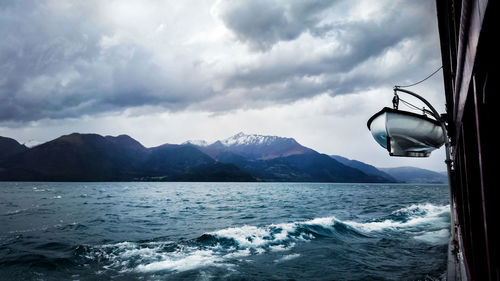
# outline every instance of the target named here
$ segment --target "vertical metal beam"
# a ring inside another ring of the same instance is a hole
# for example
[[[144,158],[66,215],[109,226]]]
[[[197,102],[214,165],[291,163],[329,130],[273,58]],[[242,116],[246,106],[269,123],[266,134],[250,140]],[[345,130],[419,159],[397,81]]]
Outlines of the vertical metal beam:
[[[476,132],[477,143],[479,178],[480,182],[481,200],[481,210],[483,214],[483,221],[486,256],[487,260],[488,274],[489,280],[492,280],[490,259],[489,246],[487,219],[486,202],[484,181],[483,174],[481,139],[481,135],[479,118],[478,105],[478,100],[477,95],[478,87],[476,79],[476,74],[473,77],[473,88],[474,108],[474,112]]]
[[[464,0],[462,3],[458,46],[457,59],[457,70],[455,78],[456,83],[454,91],[455,95],[455,107],[453,119],[456,122],[461,123],[464,109],[472,77],[476,56],[477,48],[484,18],[484,12],[488,5],[488,0]],[[457,127],[457,133],[460,131]]]

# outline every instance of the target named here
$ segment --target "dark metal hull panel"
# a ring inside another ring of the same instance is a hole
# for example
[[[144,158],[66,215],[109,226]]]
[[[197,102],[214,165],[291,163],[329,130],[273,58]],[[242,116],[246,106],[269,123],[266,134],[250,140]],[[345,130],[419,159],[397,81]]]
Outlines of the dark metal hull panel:
[[[497,153],[493,143],[498,125],[498,114],[493,107],[499,94],[497,83],[499,78],[496,64],[499,60],[497,47],[498,32],[495,28],[499,26],[498,1],[477,0],[473,1],[447,0],[437,0],[438,21],[440,37],[449,128],[448,131],[451,138],[454,160],[454,166],[450,176],[450,190],[456,213],[456,226],[466,274],[468,280],[500,280],[500,272],[499,263],[500,251],[498,239],[500,235],[497,225],[499,221],[496,216],[500,216],[499,191],[498,181],[493,177],[496,166]]]

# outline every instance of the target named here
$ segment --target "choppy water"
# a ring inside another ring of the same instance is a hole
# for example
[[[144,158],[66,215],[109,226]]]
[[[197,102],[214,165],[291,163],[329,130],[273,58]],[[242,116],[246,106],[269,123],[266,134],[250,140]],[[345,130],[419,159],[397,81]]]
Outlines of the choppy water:
[[[446,253],[449,231],[448,186],[442,185],[325,184],[291,183],[0,183],[0,280],[432,280],[441,279],[446,270]]]

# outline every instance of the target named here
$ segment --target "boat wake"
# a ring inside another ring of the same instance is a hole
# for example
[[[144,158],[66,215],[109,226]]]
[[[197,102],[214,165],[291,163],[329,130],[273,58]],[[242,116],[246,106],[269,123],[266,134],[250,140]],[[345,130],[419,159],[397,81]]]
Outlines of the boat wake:
[[[96,262],[107,265],[100,270],[113,270],[121,272],[145,272],[168,271],[180,272],[208,266],[231,268],[241,262],[251,262],[253,258],[265,255],[272,256],[271,262],[282,263],[300,258],[301,253],[293,250],[302,244],[321,239],[331,239],[348,244],[353,241],[358,241],[370,243],[373,239],[377,240],[391,233],[403,233],[407,235],[417,243],[446,244],[449,236],[449,206],[437,206],[430,204],[419,204],[396,210],[386,217],[376,220],[364,222],[348,221],[342,221],[333,216],[303,221],[257,226],[246,225],[222,229],[217,231],[206,233],[195,239],[176,241],[160,241],[126,242],[96,246],[80,246],[77,250],[79,256],[84,258],[86,263]]]

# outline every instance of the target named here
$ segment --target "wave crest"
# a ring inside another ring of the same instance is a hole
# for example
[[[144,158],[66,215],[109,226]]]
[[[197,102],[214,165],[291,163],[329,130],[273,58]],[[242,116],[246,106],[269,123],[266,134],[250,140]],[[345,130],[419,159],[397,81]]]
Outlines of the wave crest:
[[[359,239],[370,238],[375,231],[377,235],[386,230],[409,232],[416,239],[424,242],[435,243],[447,235],[446,230],[449,225],[449,206],[437,206],[430,204],[418,204],[396,210],[386,217],[379,220],[366,222],[342,221],[333,216],[313,219],[308,221],[304,221],[257,226],[246,225],[227,228],[204,234],[193,240],[178,242],[145,242],[141,243],[125,242],[87,249],[84,254],[86,258],[109,261],[108,268],[120,271],[133,271],[148,272],[165,270],[174,271],[184,271],[207,266],[233,266],[228,261],[246,259],[253,255],[289,251],[299,243],[304,243],[319,238],[325,237],[350,242],[354,237]],[[298,254],[286,254],[284,258],[275,260],[275,262],[284,262],[298,257]]]

